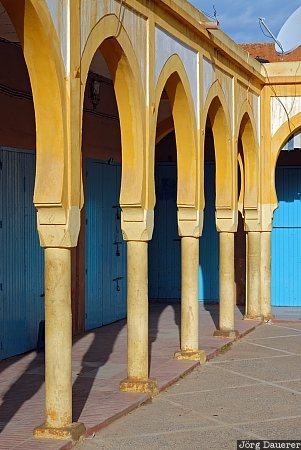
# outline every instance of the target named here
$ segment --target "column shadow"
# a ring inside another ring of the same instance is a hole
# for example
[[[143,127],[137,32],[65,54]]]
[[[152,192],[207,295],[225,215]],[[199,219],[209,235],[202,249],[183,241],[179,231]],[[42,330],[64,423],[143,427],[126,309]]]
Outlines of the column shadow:
[[[119,334],[126,326],[126,320],[121,320],[107,326],[94,330],[94,337],[92,342],[82,358],[81,364],[81,368],[73,384],[73,420],[77,421],[82,413],[91,391],[94,382],[97,377],[97,370],[107,363],[114,349],[114,345]],[[32,398],[42,386],[45,378],[44,371],[44,352],[34,354],[34,359],[27,365],[18,378],[8,389],[3,389],[2,400],[0,407],[0,433],[4,430],[24,404]],[[21,361],[26,355],[23,354],[0,362],[0,373]],[[74,344],[78,343],[87,333],[74,337]]]
[[[4,393],[2,397],[2,403],[0,407],[0,433],[2,432],[17,413],[25,402],[31,399],[41,387],[44,382],[44,353],[37,353],[33,360],[29,363],[19,377]],[[5,360],[0,363],[0,371],[2,372],[6,369],[22,360],[26,355],[22,354],[22,355]]]
[[[176,349],[178,350],[180,349],[181,327],[181,305],[179,299],[175,299],[171,300],[169,299],[155,300],[151,299],[149,303],[149,315],[148,340],[149,372],[150,374],[154,347],[154,345],[157,340],[161,331],[162,335],[165,332],[167,333],[170,331],[163,326],[160,331],[160,317],[163,321],[164,317],[164,312],[168,314],[167,309],[172,308],[172,313],[174,318],[174,322],[177,327],[178,331],[177,333],[178,337],[178,345]],[[171,358],[174,356],[170,354]],[[162,340],[164,337],[162,336]]]
[[[73,420],[78,421],[90,395],[94,382],[98,375],[98,370],[106,364],[113,352],[115,343],[120,333],[126,326],[126,320],[120,320],[89,332],[94,332],[93,340],[84,355],[81,361],[81,368],[73,384]],[[84,336],[79,336],[73,343],[77,343]]]

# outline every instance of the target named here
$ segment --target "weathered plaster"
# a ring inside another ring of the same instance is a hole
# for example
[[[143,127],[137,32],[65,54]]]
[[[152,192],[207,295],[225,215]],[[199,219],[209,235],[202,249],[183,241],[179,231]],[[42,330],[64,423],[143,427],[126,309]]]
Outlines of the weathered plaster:
[[[270,100],[271,122],[271,135],[274,136],[278,129],[286,122],[301,111],[301,96],[289,96],[285,97],[285,96],[278,97],[272,96]]]
[[[260,123],[260,96],[258,95],[253,92],[251,92],[251,104],[252,106],[255,123],[257,135],[258,144],[260,144],[260,136],[261,132]]]
[[[156,80],[157,82],[165,63],[172,55],[177,54],[180,58],[184,66],[189,81],[194,103],[196,118],[199,118],[199,97],[198,74],[198,56],[197,52],[164,30],[156,26],[155,33],[155,46],[156,50],[155,55],[155,66]]]
[[[234,131],[234,106],[233,85],[233,77],[228,74],[224,71],[218,68],[216,70],[216,76],[219,81],[226,99],[231,122],[232,132]]]
[[[46,0],[53,22],[59,38],[62,56],[63,58],[66,74],[69,75],[70,71],[70,14],[69,16],[70,9],[69,0]]]
[[[120,31],[119,26],[126,30],[137,57],[141,72],[141,78],[145,88],[146,80],[146,43],[147,35],[146,20],[141,14],[126,6],[126,5],[114,0],[83,0],[81,4],[81,55],[82,55],[88,38],[92,30],[98,21],[104,16],[112,14],[118,18],[119,24],[116,29],[112,29],[112,36],[118,36]]]
[[[207,58],[203,58],[203,103],[205,104],[209,90],[214,81],[216,80],[215,67]]]

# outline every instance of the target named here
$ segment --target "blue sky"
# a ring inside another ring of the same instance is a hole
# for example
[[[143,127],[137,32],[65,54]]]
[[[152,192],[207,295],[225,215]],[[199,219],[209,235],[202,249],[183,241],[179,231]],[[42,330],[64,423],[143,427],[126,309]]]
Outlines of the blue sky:
[[[220,23],[220,27],[237,43],[257,42],[270,42],[271,40],[265,37],[260,30],[258,23],[258,17],[264,17],[267,24],[276,37],[282,25],[285,21],[297,7],[301,6],[301,0],[189,0],[192,4],[206,13],[213,14],[213,4],[217,12],[217,16]]]

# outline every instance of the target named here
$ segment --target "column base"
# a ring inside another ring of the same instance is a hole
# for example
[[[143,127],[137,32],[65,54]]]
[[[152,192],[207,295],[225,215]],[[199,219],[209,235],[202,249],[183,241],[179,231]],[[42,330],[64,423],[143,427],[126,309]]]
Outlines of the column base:
[[[250,320],[263,321],[263,316],[261,315],[255,315],[247,314],[242,318],[245,320]]]
[[[275,320],[275,315],[271,314],[267,314],[269,315],[263,315],[263,319],[265,322],[269,322],[273,320],[274,318]]]
[[[76,422],[64,427],[50,427],[47,423],[35,428],[33,431],[33,436],[36,438],[46,438],[53,439],[66,440],[79,441],[80,437],[84,435],[86,431],[85,427],[83,423],[78,423]]]
[[[150,378],[146,380],[139,380],[131,378],[126,378],[120,382],[119,389],[124,392],[136,392],[150,394],[148,395],[154,396],[158,394],[159,393],[159,389],[157,383],[155,379]]]
[[[214,331],[213,336],[215,337],[224,338],[237,339],[239,336],[239,332],[236,330],[222,330],[218,329]]]
[[[174,358],[178,360],[184,360],[199,361],[201,365],[202,364],[206,362],[206,355],[205,351],[201,350],[192,351],[184,350],[180,350],[174,354]]]

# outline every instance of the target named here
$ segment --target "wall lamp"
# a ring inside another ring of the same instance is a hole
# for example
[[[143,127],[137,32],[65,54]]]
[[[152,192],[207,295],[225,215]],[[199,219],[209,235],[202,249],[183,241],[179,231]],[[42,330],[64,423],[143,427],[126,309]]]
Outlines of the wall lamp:
[[[100,101],[100,89],[101,83],[100,79],[99,79],[94,76],[91,80],[90,83],[90,96],[93,107],[95,110]]]

